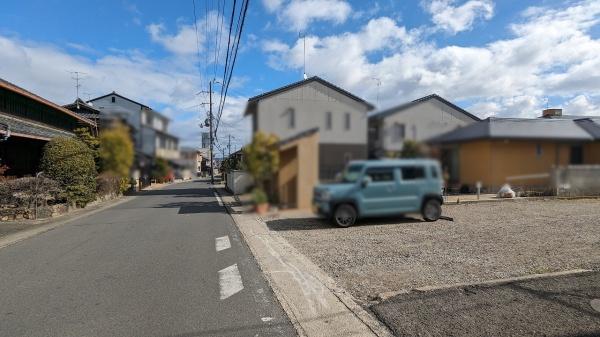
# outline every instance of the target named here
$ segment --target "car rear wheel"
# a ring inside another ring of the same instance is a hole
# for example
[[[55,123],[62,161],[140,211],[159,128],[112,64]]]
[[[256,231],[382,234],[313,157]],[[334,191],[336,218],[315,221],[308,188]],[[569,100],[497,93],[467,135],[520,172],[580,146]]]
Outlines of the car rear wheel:
[[[442,210],[440,201],[436,199],[428,199],[424,204],[422,208],[422,215],[425,221],[437,221],[441,216]]]
[[[354,224],[356,220],[357,216],[357,211],[352,205],[348,204],[342,204],[337,206],[335,210],[333,215],[333,219],[336,225],[342,227],[348,227]]]

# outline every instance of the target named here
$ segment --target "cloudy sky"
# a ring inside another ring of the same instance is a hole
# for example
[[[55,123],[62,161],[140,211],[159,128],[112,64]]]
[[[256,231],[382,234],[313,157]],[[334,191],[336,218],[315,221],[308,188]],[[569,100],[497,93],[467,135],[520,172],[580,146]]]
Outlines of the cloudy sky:
[[[433,93],[439,94],[481,117],[496,116],[535,117],[546,106],[564,108],[566,113],[581,115],[600,114],[600,1],[454,0],[390,0],[368,1],[318,0],[251,0],[237,62],[219,133],[220,144],[231,134],[236,148],[249,138],[249,121],[241,116],[247,98],[301,79],[303,70],[303,49],[306,42],[306,70],[309,76],[318,75],[384,108]],[[62,0],[3,0],[0,15],[0,77],[61,104],[74,101],[75,84],[70,71],[84,72],[80,96],[85,99],[114,91],[147,104],[172,118],[171,132],[181,137],[183,145],[197,146],[201,140],[198,122],[206,117],[205,106],[200,106],[208,97],[197,92],[205,90],[207,78],[221,77],[226,41],[217,41],[217,23],[223,22],[226,30],[229,14],[222,18],[219,9],[224,1],[231,7],[232,0],[195,0],[199,37],[197,41],[192,0],[165,1],[105,0],[88,1]],[[219,56],[215,56],[215,46],[221,44]]]

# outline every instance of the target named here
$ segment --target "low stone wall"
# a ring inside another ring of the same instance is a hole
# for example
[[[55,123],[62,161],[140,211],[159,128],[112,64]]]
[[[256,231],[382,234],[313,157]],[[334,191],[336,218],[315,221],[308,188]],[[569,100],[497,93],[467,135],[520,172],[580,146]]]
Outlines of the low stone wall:
[[[35,219],[35,209],[23,208],[9,207],[11,208],[0,208],[0,221],[4,222],[9,221],[17,221],[24,220]],[[65,204],[56,204],[58,205],[45,206],[41,206],[37,208],[38,217],[36,218],[40,219],[58,216],[66,213],[69,211],[69,207]]]
[[[227,190],[231,192],[235,195],[237,195],[245,193],[251,188],[253,184],[253,180],[251,176],[248,172],[239,170],[235,170],[226,174],[226,186]]]

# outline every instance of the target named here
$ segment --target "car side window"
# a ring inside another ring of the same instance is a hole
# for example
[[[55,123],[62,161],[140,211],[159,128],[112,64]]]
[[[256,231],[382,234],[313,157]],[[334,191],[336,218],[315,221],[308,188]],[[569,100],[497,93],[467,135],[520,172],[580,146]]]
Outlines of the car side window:
[[[434,166],[430,166],[431,176],[432,178],[437,179],[438,177],[438,171],[436,167]]]
[[[385,182],[394,181],[394,169],[390,167],[391,168],[371,168],[367,169],[366,174],[366,175],[370,177],[372,182]]]
[[[403,166],[405,167],[401,167],[402,176],[402,180],[406,181],[409,180],[413,180],[424,179],[425,177],[425,171],[424,167],[420,166]]]

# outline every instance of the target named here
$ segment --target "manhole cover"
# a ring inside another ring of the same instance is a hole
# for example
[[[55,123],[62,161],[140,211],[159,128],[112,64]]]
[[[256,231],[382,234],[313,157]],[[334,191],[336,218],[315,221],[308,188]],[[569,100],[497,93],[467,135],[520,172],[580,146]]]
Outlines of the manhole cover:
[[[595,311],[600,312],[600,299],[592,299],[590,302],[591,307],[595,310]]]

